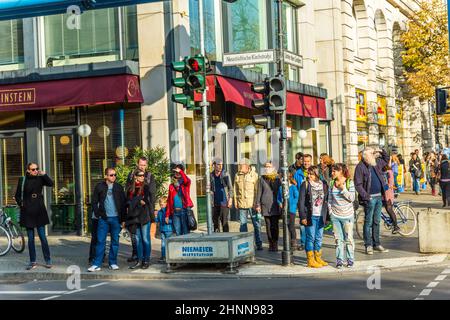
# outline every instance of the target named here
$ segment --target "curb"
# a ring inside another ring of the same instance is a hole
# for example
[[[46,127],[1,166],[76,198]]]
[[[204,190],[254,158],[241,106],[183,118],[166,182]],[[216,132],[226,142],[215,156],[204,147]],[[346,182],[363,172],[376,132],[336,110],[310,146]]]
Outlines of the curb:
[[[364,261],[363,265],[350,269],[346,268],[340,269],[336,269],[330,266],[319,269],[311,269],[304,266],[297,265],[289,267],[283,267],[282,272],[267,272],[263,273],[259,272],[251,273],[253,269],[262,269],[266,270],[274,266],[260,265],[243,265],[236,274],[229,274],[218,271],[214,272],[206,272],[202,271],[196,272],[175,272],[168,274],[161,271],[162,270],[137,271],[126,274],[122,273],[118,274],[111,273],[90,273],[85,271],[81,273],[81,280],[107,280],[111,281],[124,280],[161,280],[182,279],[186,280],[203,279],[228,279],[291,278],[345,275],[367,273],[370,266],[377,267],[381,270],[390,271],[412,270],[426,267],[430,267],[449,264],[448,254],[437,255],[410,257],[406,259],[402,258]],[[73,274],[62,272],[6,272],[0,273],[0,282],[11,282],[15,281],[19,282],[40,281],[65,281]],[[388,266],[394,259],[399,261],[398,266]],[[425,261],[430,257],[433,261]],[[416,259],[415,263],[411,262]]]

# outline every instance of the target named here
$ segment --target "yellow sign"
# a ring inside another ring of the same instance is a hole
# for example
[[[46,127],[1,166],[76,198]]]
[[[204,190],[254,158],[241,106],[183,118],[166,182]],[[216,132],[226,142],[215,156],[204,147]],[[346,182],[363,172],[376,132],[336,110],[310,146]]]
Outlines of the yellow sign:
[[[378,96],[377,99],[378,106],[377,108],[378,124],[381,125],[386,126],[387,124],[387,117],[386,98],[381,96]]]
[[[366,92],[362,90],[356,89],[356,120],[358,121],[362,121],[367,122],[367,107]]]
[[[426,171],[426,167],[425,163],[422,163],[421,165],[423,174],[421,180],[420,178],[420,183],[421,185],[425,183],[426,181],[425,173]]]
[[[397,184],[399,187],[403,186],[403,165],[399,164],[398,167]]]

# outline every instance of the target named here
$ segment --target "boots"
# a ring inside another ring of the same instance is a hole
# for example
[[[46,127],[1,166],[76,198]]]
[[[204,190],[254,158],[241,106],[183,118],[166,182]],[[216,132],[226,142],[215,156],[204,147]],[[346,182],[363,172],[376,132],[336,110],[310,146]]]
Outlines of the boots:
[[[269,240],[269,252],[273,252],[273,241],[271,240]]]
[[[318,251],[314,251],[314,254],[316,262],[322,266],[328,266],[328,263],[321,259],[322,254],[322,250]]]
[[[314,257],[314,252],[312,251],[307,251],[307,267],[316,268],[320,268],[323,266],[317,262]]]

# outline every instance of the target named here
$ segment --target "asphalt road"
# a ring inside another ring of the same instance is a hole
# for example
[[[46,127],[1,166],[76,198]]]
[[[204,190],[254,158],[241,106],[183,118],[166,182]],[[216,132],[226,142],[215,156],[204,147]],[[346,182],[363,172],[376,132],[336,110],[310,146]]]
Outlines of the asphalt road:
[[[183,280],[118,281],[105,282],[97,281],[82,281],[80,290],[68,290],[65,281],[36,281],[25,283],[8,284],[0,283],[0,300],[7,300],[25,299],[30,300],[111,300],[118,299],[141,300],[192,300],[287,300],[326,299],[352,299],[361,300],[372,299],[433,300],[450,299],[450,265],[442,265],[404,271],[382,271],[378,274],[376,270],[371,274],[355,274],[342,275],[337,279],[336,275],[330,276],[295,278],[237,279]]]

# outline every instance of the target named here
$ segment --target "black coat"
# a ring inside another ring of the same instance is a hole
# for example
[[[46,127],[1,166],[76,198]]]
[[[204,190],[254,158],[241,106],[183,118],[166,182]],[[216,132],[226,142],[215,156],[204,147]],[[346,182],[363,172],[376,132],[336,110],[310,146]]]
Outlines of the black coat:
[[[268,179],[265,175],[260,179],[259,179],[257,195],[255,200],[256,206],[261,206],[261,213],[265,216],[281,216],[281,211],[278,204],[277,199],[279,189],[281,185],[281,181],[278,177],[273,180]]]
[[[450,171],[449,164],[450,164],[449,160],[443,160],[440,166],[440,177],[441,181],[443,179],[447,180],[450,179]]]
[[[147,171],[146,173],[145,171],[145,177],[144,182],[148,187],[147,201],[149,206],[149,210],[154,214],[156,201],[156,182],[153,174]],[[133,172],[134,171],[130,172],[127,178],[126,186],[127,190],[129,187],[133,182]]]
[[[96,218],[102,218],[106,219],[107,217],[106,211],[104,205],[107,194],[108,188],[108,184],[104,181],[97,184],[92,195],[92,207],[94,214]],[[127,202],[126,198],[125,193],[122,186],[118,183],[114,183],[112,192],[116,208],[118,212],[120,222],[124,222],[126,217],[126,206]]]
[[[132,230],[139,225],[141,226],[146,224],[150,222],[150,221],[154,222],[155,220],[154,212],[150,210],[149,199],[149,186],[146,184],[144,184],[144,195],[134,195],[131,199],[128,194],[128,199],[127,206],[128,208],[126,218],[126,225]],[[145,205],[142,205],[139,200],[143,200],[145,203]]]
[[[301,185],[298,206],[300,220],[307,219],[307,226],[312,226],[312,215],[313,209],[311,188],[311,184],[305,180]],[[325,225],[328,219],[329,221],[328,198],[329,194],[328,193],[328,186],[326,182],[320,180],[323,185],[324,196],[322,208],[321,212],[321,216]]]
[[[19,179],[19,181],[15,195],[15,199],[20,208],[20,226],[27,228],[35,228],[44,226],[49,224],[49,217],[46,209],[42,192],[44,186],[53,187],[53,182],[48,175],[36,176],[26,174],[23,195],[22,194],[22,189],[23,177]]]

